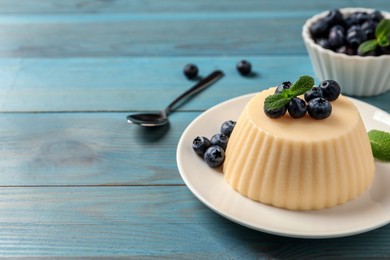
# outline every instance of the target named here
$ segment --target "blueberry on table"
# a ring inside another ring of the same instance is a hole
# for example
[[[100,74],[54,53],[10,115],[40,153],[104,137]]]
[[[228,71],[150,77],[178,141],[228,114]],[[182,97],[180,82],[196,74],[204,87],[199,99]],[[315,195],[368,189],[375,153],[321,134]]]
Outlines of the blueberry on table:
[[[252,67],[251,63],[245,60],[241,60],[241,61],[237,63],[236,68],[237,66],[237,69],[241,75],[247,76],[247,75],[251,74],[252,71]]]
[[[225,150],[226,149],[229,138],[229,137],[223,134],[216,134],[212,136],[210,140],[211,144],[211,145],[215,145],[220,147]]]
[[[284,82],[278,86],[275,90],[275,94],[282,93],[283,90],[285,89],[289,89],[291,87],[292,83],[288,81]]]
[[[306,113],[307,112],[306,103],[304,100],[296,97],[291,99],[288,105],[288,111],[291,117],[295,118],[299,118],[303,117]]]
[[[198,67],[194,64],[187,64],[184,68],[183,72],[185,76],[189,79],[193,79],[197,77],[198,75],[198,71],[199,73]]]
[[[313,99],[316,98],[323,97],[323,93],[321,88],[319,87],[313,87],[313,88],[305,93],[304,96],[305,101],[308,102]]]
[[[224,122],[221,127],[221,134],[225,135],[229,137],[230,137],[231,134],[235,126],[236,122],[231,120]]]
[[[283,114],[284,116],[287,110],[287,106],[285,106],[275,109],[269,110],[265,108],[264,109],[264,113],[269,117],[273,119],[279,118],[283,116]]]
[[[208,148],[204,154],[204,160],[207,164],[209,166],[214,168],[222,165],[225,159],[225,154],[224,149],[216,145],[213,145]]]
[[[314,119],[320,120],[323,119],[327,118],[331,115],[332,109],[331,103],[327,100],[323,98],[317,98],[310,100],[307,105],[307,110],[309,115]]]
[[[209,139],[205,137],[201,136],[197,136],[193,141],[192,147],[196,154],[203,156],[205,152],[211,145],[211,143]]]
[[[341,92],[341,89],[339,85],[336,81],[332,80],[324,80],[326,81],[321,82],[319,86],[321,88],[323,95],[323,97],[329,101],[333,101],[337,99],[339,96]]]

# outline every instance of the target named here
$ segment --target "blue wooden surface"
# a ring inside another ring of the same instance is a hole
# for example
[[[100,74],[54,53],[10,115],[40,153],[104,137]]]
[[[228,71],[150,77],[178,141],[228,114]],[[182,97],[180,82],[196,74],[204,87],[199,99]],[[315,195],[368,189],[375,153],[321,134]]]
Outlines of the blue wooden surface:
[[[186,126],[203,111],[227,99],[261,90],[285,80],[293,81],[302,74],[314,74],[300,35],[301,27],[306,19],[319,12],[338,7],[369,7],[390,11],[390,2],[386,0],[362,1],[290,1],[284,0],[244,1],[114,0],[110,1],[60,0],[0,1],[0,256],[124,256],[138,258],[211,258],[226,259],[344,257],[390,257],[390,225],[367,233],[345,238],[316,240],[285,238],[252,230],[234,223],[212,212],[194,197],[184,184],[177,169],[175,156],[177,143]],[[161,109],[172,99],[195,83],[184,78],[182,68],[188,62],[197,63],[203,76],[215,69],[223,69],[225,77],[172,114],[170,127],[150,132],[125,123],[125,116],[130,112]],[[236,73],[235,64],[243,58],[252,62],[257,77],[245,78]],[[361,99],[390,113],[390,91],[380,96]]]

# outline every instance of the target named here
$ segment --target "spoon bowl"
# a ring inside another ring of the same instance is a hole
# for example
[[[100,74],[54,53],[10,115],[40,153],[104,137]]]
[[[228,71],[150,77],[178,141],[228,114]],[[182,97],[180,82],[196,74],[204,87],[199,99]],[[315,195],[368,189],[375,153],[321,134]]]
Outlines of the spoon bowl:
[[[155,127],[162,126],[168,123],[168,115],[174,111],[174,106],[180,101],[188,97],[193,95],[206,88],[219,79],[223,76],[223,71],[217,70],[212,73],[205,78],[198,82],[198,83],[182,94],[173,101],[163,110],[159,112],[149,113],[143,113],[128,115],[127,118],[127,122],[130,123],[146,127]]]
[[[128,115],[127,118],[127,122],[130,123],[136,124],[147,127],[153,127],[162,126],[168,123],[168,118],[165,114],[161,113],[141,113],[143,114],[138,114]]]

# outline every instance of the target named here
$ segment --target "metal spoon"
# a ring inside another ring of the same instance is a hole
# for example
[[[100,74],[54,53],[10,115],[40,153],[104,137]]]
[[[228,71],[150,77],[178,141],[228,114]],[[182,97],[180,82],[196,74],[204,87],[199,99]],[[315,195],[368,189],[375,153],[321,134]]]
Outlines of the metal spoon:
[[[136,124],[147,127],[153,127],[160,126],[164,125],[168,123],[168,115],[174,110],[174,106],[180,101],[185,98],[191,96],[200,91],[206,88],[222,77],[224,75],[222,71],[218,70],[213,72],[205,78],[200,81],[195,85],[191,88],[182,94],[169,104],[165,109],[160,111],[157,113],[145,113],[129,115],[127,117],[127,122],[129,123]]]

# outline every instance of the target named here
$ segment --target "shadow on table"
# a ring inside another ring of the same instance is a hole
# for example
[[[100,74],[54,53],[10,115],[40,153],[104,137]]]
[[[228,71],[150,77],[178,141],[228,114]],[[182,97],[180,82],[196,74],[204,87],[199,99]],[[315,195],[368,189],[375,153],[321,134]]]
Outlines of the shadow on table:
[[[135,136],[134,138],[137,138],[146,143],[152,143],[156,142],[160,140],[166,135],[170,128],[170,123],[167,124],[162,126],[156,127],[149,127],[133,126],[137,128],[134,130]]]
[[[220,237],[221,241],[231,240],[225,249],[227,255],[239,255],[257,259],[268,258],[275,259],[312,259],[323,258],[327,259],[356,258],[390,257],[390,248],[387,246],[389,242],[387,238],[390,231],[390,224],[379,229],[353,236],[339,238],[323,239],[309,239],[282,237],[250,229],[225,219],[215,213],[210,213],[215,215],[215,224],[217,227],[213,229],[215,237]]]

